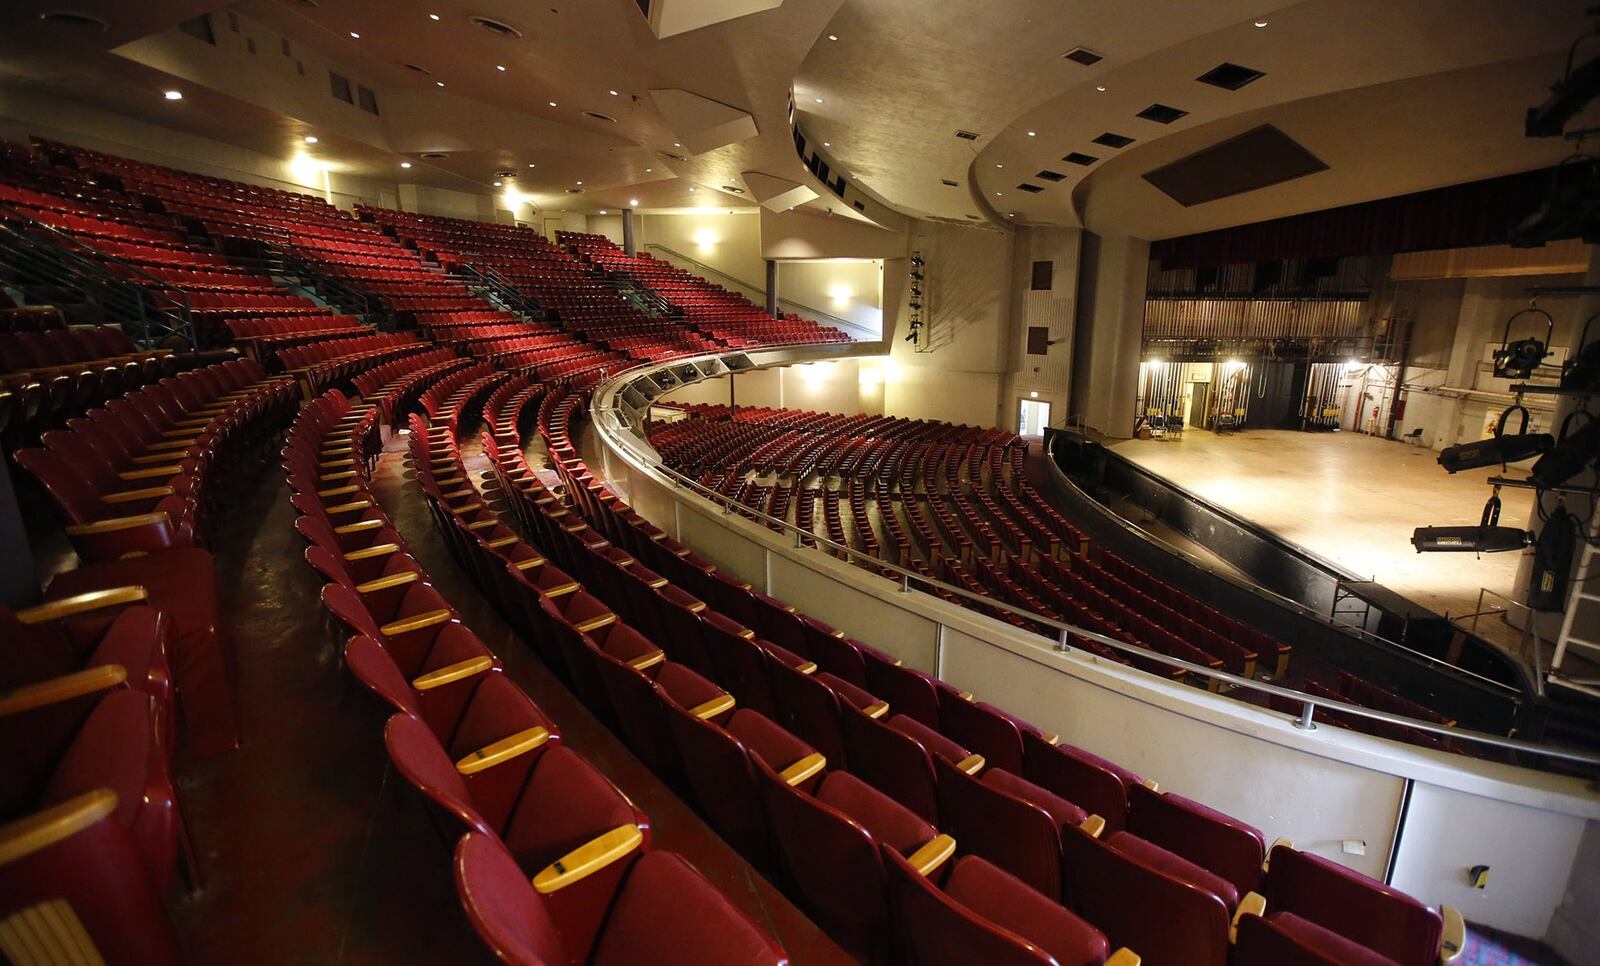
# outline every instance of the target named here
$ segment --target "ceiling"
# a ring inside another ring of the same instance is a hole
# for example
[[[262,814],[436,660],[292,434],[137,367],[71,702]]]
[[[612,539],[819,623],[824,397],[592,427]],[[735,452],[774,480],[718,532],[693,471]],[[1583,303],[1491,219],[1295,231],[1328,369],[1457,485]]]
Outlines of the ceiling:
[[[834,170],[895,211],[923,218],[1087,227],[1151,238],[1166,237],[1543,166],[1569,152],[1567,144],[1521,137],[1521,112],[1544,97],[1583,21],[1584,1],[1394,0],[1121,0],[1114,4],[998,0],[978,7],[911,0],[799,0],[658,40],[632,0],[478,0],[469,8],[439,0],[249,0],[227,9],[213,0],[76,0],[70,9],[103,19],[105,30],[40,23],[59,0],[10,0],[0,8],[0,97],[41,94],[284,158],[306,153],[310,135],[319,161],[354,176],[485,193],[513,190],[537,208],[553,210],[743,208],[754,205],[744,172],[803,183],[820,193],[806,208],[860,217],[806,171],[795,153],[788,108],[792,88],[797,122]],[[1261,124],[1273,124],[1327,163],[1326,172],[1186,209],[1146,183],[1144,173]],[[651,92],[678,88],[750,116],[756,135],[692,155]],[[375,118],[330,98],[329,69],[376,91],[383,114]],[[1264,73],[1236,91],[1207,86],[1195,78],[1226,61]],[[218,44],[209,46],[173,29],[179,21],[212,11]],[[1188,112],[1165,126],[1135,115],[1155,102]],[[521,37],[501,37],[470,21],[469,15],[504,21]],[[1080,45],[1104,57],[1087,67],[1061,56]],[[1120,149],[1093,143],[1105,131],[1134,139]],[[186,91],[180,105],[159,98],[173,83]],[[1093,158],[1086,166],[1061,160],[1073,151]]]

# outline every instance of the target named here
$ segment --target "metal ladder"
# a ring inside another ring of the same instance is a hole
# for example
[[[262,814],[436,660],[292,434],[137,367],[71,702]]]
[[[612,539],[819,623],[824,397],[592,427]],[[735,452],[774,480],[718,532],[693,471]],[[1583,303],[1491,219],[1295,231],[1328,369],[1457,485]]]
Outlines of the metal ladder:
[[[1548,683],[1600,697],[1600,677],[1574,677],[1562,673],[1563,662],[1571,649],[1600,663],[1600,586],[1590,582],[1592,578],[1600,577],[1600,552],[1593,541],[1595,534],[1590,533],[1590,540],[1585,542],[1572,578],[1572,590],[1547,675]]]

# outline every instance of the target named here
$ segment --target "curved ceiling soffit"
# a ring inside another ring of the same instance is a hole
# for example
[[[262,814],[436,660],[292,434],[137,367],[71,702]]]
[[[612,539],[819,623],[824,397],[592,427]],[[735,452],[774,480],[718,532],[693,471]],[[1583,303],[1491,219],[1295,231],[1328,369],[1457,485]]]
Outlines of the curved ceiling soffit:
[[[1582,27],[1583,3],[1567,0],[1526,8],[1482,0],[1440,5],[1315,0],[1278,11],[1266,19],[1237,23],[1113,68],[1023,113],[980,150],[977,174],[985,195],[1016,190],[1020,180],[1044,188],[1019,205],[1032,221],[1068,224],[1081,223],[1084,184],[1097,180],[1096,171],[1212,123],[1318,97],[1563,51]],[[1240,65],[1263,74],[1232,90],[1199,80],[1221,65]],[[1157,103],[1172,106],[1185,113],[1166,125],[1138,115]],[[1465,104],[1477,100],[1484,91],[1464,86],[1453,95]],[[1016,177],[1018,171],[1062,176],[1058,182]],[[1110,133],[1134,139],[1123,147],[1097,140]]]
[[[1315,96],[1238,114],[1192,127],[1115,157],[1072,188],[1071,203],[1088,230],[1155,239],[1191,234],[1447,186],[1547,166],[1571,154],[1572,147],[1561,139],[1528,139],[1521,130],[1522,111],[1541,100],[1564,54],[1531,57]],[[1147,181],[1144,174],[1264,125],[1270,125],[1297,141],[1328,168],[1305,176],[1186,207]],[[1576,120],[1579,127],[1600,124],[1599,104]]]

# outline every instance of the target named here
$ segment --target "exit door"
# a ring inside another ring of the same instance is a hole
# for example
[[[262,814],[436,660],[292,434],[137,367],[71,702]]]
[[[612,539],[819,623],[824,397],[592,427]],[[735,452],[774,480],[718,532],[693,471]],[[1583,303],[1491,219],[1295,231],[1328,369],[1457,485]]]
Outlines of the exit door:
[[[1017,433],[1022,436],[1042,436],[1045,427],[1049,425],[1051,406],[1049,402],[1024,399],[1020,400]]]
[[[1191,384],[1191,390],[1187,416],[1187,424],[1193,427],[1204,428],[1209,401],[1210,384],[1206,382],[1196,382]]]

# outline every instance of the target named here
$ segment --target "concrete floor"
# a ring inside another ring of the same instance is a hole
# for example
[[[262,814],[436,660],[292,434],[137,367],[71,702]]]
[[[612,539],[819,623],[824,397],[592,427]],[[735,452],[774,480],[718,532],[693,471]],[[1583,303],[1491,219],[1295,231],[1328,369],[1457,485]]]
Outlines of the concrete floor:
[[[1477,611],[1480,588],[1510,596],[1521,554],[1419,554],[1409,543],[1417,525],[1476,525],[1491,491],[1485,479],[1501,472],[1499,467],[1449,474],[1437,464],[1435,451],[1360,434],[1257,430],[1225,435],[1190,429],[1177,439],[1121,441],[1112,446],[1117,453],[1356,574],[1371,579],[1447,617]],[[1531,490],[1502,490],[1502,523],[1513,526],[1525,525],[1533,508]]]

